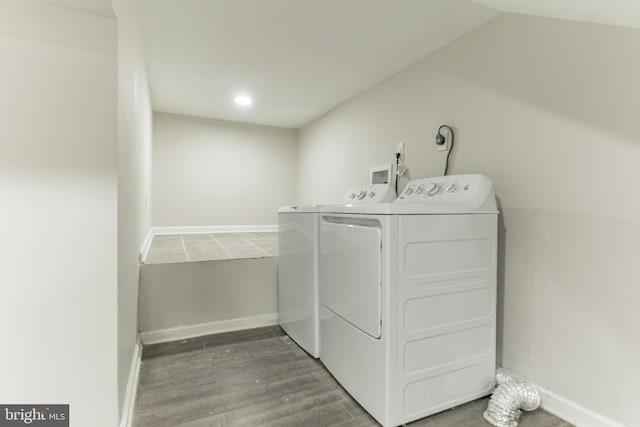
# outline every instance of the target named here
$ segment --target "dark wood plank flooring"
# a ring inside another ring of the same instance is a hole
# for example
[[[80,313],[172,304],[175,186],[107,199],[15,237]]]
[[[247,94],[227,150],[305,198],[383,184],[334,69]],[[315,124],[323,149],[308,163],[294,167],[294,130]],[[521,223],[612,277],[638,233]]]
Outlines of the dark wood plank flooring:
[[[140,380],[134,415],[134,426],[139,427],[284,426],[374,426],[378,425],[341,387],[319,362],[310,357],[277,327],[267,327],[147,346],[143,350]],[[485,398],[409,424],[413,427],[486,427],[491,425],[481,417],[489,399]],[[531,413],[523,413],[520,427],[569,427],[567,423],[542,410]]]

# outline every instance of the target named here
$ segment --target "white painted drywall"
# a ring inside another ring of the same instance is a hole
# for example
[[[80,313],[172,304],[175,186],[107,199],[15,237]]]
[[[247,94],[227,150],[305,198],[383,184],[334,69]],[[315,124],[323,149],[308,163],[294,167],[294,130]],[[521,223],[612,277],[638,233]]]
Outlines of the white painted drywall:
[[[640,312],[637,308],[640,297],[640,269],[636,266],[640,243],[640,87],[639,30],[504,14],[300,130],[298,153],[298,203],[335,201],[347,187],[366,182],[370,166],[392,161],[396,141],[406,143],[407,164],[415,178],[442,174],[445,153],[436,153],[433,142],[438,124],[447,123],[456,129],[456,145],[452,166],[452,173],[484,173],[493,179],[501,206],[499,328],[498,359],[504,367],[585,408],[628,426],[637,425],[637,403],[640,399],[640,369],[636,366],[640,348]]]
[[[70,403],[71,425],[112,427],[118,423],[116,342],[117,338],[117,209],[117,87],[116,23],[113,18],[100,17],[29,0],[3,0],[0,4],[0,279],[2,290],[0,301],[0,402],[21,404]]]
[[[141,273],[139,318],[141,332],[157,331],[217,322],[230,322],[242,319],[263,318],[267,316],[277,317],[277,257],[265,257],[254,259],[239,259],[203,262],[164,264],[147,264],[142,266]]]
[[[140,20],[137,1],[115,0],[118,23],[118,122],[119,129],[118,144],[118,400],[121,411],[137,339],[137,317],[139,274],[139,252],[145,238],[151,227],[151,181],[152,115],[143,50]]]
[[[277,223],[276,211],[280,206],[293,203],[295,195],[296,130],[199,118],[156,112],[154,116],[153,165],[153,226],[269,225]]]

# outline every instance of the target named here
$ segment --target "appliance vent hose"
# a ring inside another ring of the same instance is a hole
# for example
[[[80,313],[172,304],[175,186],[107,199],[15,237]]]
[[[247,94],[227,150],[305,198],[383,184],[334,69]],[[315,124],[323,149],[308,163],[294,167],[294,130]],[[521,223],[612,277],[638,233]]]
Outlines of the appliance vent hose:
[[[524,381],[514,379],[509,373],[497,367],[496,374],[496,382],[498,385],[491,397],[487,409],[483,415],[486,420],[496,427],[517,427],[522,410],[531,411],[537,409],[540,405],[540,396],[537,390],[530,384]]]

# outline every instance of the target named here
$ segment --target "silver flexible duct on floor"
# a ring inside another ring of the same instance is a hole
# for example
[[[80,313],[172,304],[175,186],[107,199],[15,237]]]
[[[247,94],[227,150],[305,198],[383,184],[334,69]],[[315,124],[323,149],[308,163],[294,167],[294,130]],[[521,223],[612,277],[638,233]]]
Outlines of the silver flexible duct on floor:
[[[496,382],[498,385],[491,397],[487,409],[483,415],[486,420],[497,427],[516,427],[522,410],[531,411],[537,409],[540,404],[540,396],[537,390],[530,384],[526,382],[514,379],[508,372],[498,368],[496,372]]]
[[[515,380],[509,372],[505,370],[500,368],[496,368],[495,379],[497,385],[510,381],[514,381]]]

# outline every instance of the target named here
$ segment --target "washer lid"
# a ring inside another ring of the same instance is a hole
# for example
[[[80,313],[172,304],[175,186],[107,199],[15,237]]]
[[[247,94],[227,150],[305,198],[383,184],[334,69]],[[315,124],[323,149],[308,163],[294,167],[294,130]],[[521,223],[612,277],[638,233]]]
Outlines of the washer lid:
[[[278,213],[315,213],[319,212],[324,205],[320,204],[311,204],[309,205],[295,205],[283,206],[278,209]]]
[[[498,213],[491,180],[484,175],[474,174],[472,175],[456,175],[419,179],[410,182],[393,202],[389,203],[366,204],[360,205],[346,203],[337,205],[327,205],[322,208],[322,212],[389,215],[396,214],[467,214]]]

